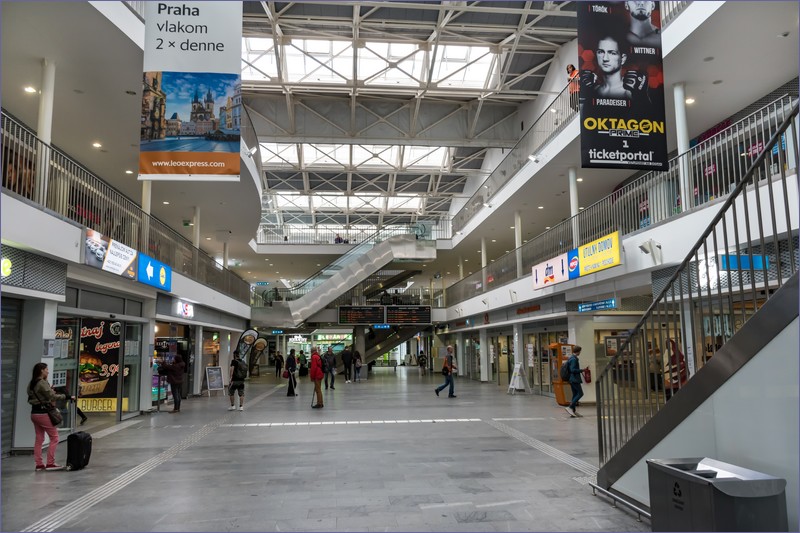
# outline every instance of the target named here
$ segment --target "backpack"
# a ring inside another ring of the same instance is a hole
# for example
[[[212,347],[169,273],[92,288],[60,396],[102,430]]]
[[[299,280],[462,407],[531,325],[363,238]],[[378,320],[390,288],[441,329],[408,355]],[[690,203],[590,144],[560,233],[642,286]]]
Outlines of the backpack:
[[[560,371],[560,378],[564,381],[569,381],[570,378],[569,359],[568,359],[561,364]]]
[[[321,363],[321,368],[323,373],[327,373],[329,370],[328,364],[325,356],[324,355],[320,355]]]
[[[235,361],[237,364],[234,370],[233,379],[237,381],[243,381],[247,376],[247,368],[246,363],[240,359]]]

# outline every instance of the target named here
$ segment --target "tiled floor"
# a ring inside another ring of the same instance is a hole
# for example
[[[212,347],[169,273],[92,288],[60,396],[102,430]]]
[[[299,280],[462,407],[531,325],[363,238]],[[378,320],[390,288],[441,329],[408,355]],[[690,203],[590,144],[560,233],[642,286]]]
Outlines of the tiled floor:
[[[248,384],[245,412],[227,412],[227,397],[185,399],[180,414],[157,413],[136,418],[137,422],[117,432],[97,432],[90,466],[84,471],[34,473],[32,456],[10,457],[2,461],[2,531],[562,531],[646,531],[650,526],[596,496],[585,483],[597,470],[595,413],[584,407],[585,418],[572,419],[550,398],[526,395],[507,395],[502,387],[456,379],[456,399],[433,395],[441,376],[422,376],[402,368],[377,370],[370,381],[347,384],[340,378],[335,391],[325,391],[325,409],[310,409],[312,387],[305,379],[299,385],[299,397],[287,397],[285,383],[267,375]],[[66,446],[63,442],[57,453],[63,463]]]

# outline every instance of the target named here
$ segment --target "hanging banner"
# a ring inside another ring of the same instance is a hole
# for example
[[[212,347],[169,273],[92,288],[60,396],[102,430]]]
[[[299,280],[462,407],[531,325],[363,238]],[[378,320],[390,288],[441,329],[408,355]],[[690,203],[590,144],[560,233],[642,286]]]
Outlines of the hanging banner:
[[[238,181],[240,172],[241,82],[242,2],[238,1],[194,2],[145,2],[145,36],[139,171],[139,180]]]
[[[653,1],[635,2],[577,2],[577,12],[580,82],[582,168],[617,168],[651,170],[668,170],[665,123],[664,85],[660,28],[661,24],[659,4]]]

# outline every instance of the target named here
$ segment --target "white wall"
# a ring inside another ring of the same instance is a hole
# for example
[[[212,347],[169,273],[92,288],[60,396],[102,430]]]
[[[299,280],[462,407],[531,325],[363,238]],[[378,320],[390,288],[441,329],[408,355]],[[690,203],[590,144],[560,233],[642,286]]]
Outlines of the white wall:
[[[799,436],[800,398],[798,346],[800,342],[797,318],[758,354],[733,376],[662,441],[646,454],[646,458],[671,458],[708,457],[786,479],[787,483],[786,492],[790,531],[798,531],[798,472],[800,468],[800,443]],[[650,504],[646,460],[642,459],[611,487],[648,505]]]
[[[76,224],[64,221],[24,202],[6,194],[1,194],[2,210],[0,210],[0,227],[2,227],[2,242],[13,247],[43,254],[64,261],[79,262],[83,230]]]

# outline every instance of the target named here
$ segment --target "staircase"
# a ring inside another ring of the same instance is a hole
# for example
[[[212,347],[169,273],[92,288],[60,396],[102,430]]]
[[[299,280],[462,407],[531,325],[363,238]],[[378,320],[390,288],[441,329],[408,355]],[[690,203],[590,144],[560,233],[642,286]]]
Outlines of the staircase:
[[[645,459],[708,456],[786,478],[789,502],[798,500],[797,454],[797,351],[798,283],[798,223],[800,216],[796,163],[798,159],[798,108],[796,102],[790,112],[776,118],[779,125],[770,139],[759,139],[764,148],[753,160],[710,223],[623,344],[596,381],[600,469],[597,476],[598,487],[625,495],[645,507],[649,502]],[[731,385],[740,382],[745,374],[749,384],[763,384],[755,395],[748,397],[740,416],[716,415],[748,393]],[[793,376],[790,387],[778,388],[779,377],[774,377],[776,365]],[[765,456],[760,450],[775,450],[774,439],[785,439],[795,444]],[[768,420],[778,405],[784,413],[773,428]],[[789,528],[797,528],[797,507],[790,505]],[[752,432],[746,414],[755,415],[753,425],[772,429]],[[737,442],[748,442],[751,448],[737,447]]]

